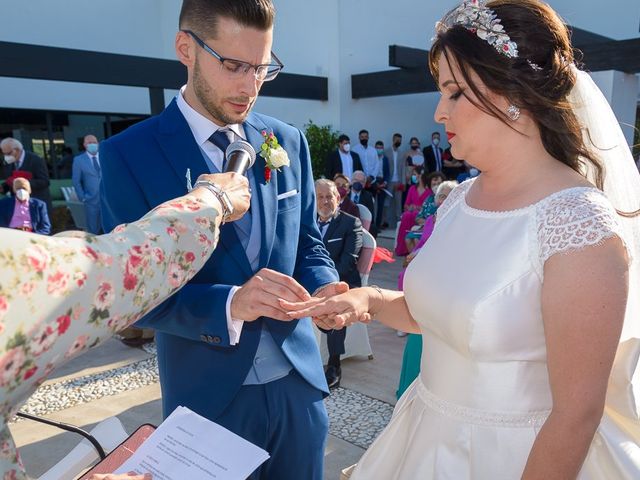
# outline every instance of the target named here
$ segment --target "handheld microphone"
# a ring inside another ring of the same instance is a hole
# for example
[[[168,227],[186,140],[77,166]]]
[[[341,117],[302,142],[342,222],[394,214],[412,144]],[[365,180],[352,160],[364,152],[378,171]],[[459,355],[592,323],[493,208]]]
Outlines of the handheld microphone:
[[[234,172],[245,175],[247,170],[255,163],[256,153],[253,147],[247,142],[242,140],[238,140],[230,144],[225,151],[226,165],[224,171],[225,173],[230,172]]]

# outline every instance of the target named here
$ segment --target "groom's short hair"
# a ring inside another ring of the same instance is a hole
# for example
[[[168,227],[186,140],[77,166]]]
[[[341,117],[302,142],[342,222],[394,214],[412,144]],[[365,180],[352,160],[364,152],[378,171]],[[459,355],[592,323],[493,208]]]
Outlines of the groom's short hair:
[[[265,31],[272,28],[275,15],[275,9],[271,0],[183,0],[179,21],[179,30],[193,30],[197,35],[207,38],[215,38],[218,20],[221,16],[233,20],[244,26],[251,27]]]

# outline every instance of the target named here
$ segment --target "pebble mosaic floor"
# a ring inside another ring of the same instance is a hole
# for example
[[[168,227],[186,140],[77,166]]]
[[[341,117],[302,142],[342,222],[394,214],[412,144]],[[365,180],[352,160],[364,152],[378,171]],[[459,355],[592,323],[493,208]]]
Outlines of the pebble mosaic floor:
[[[154,356],[147,359],[128,365],[95,374],[55,383],[49,383],[42,386],[32,395],[20,411],[36,415],[45,415],[102,398],[156,383],[159,381],[155,344],[145,345],[145,350]],[[392,405],[346,388],[339,387],[332,390],[331,395],[324,400],[330,421],[329,433],[341,439],[363,448],[368,447],[390,420],[393,409]]]

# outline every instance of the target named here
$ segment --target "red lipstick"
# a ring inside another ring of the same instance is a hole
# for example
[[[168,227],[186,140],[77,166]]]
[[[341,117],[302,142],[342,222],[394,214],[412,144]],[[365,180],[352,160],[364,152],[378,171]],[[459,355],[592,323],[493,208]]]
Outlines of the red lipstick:
[[[449,142],[454,136],[455,138],[456,133],[446,132],[448,140]]]

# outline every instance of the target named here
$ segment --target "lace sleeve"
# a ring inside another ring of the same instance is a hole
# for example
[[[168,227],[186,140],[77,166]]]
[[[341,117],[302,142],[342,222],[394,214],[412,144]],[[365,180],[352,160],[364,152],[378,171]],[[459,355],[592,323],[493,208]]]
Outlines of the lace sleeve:
[[[615,210],[603,193],[594,188],[577,188],[559,192],[539,204],[536,209],[536,220],[538,255],[538,263],[537,267],[541,276],[544,263],[552,256],[559,253],[566,253],[589,246],[596,245],[613,236],[617,236],[624,240]]]
[[[438,209],[437,214],[438,219],[442,220],[452,208],[452,207],[458,203],[462,200],[473,183],[476,179],[470,179],[458,185],[451,191],[446,199]]]

